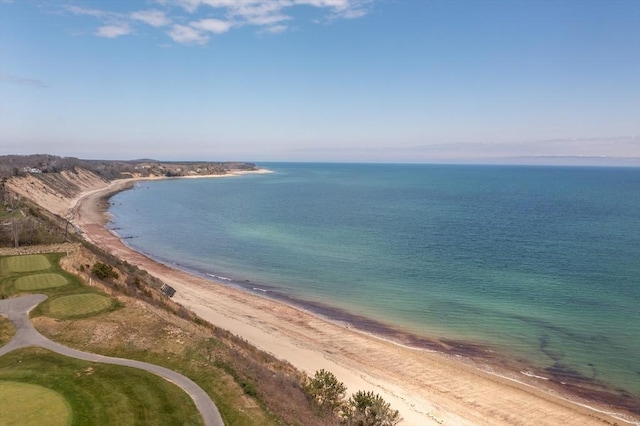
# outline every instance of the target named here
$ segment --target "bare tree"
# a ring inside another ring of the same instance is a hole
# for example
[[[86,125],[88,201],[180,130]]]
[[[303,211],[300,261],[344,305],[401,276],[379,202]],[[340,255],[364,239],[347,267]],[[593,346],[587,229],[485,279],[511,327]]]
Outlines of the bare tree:
[[[9,221],[9,226],[12,239],[14,242],[14,247],[18,248],[20,243],[20,237],[23,223],[22,218],[14,216]]]

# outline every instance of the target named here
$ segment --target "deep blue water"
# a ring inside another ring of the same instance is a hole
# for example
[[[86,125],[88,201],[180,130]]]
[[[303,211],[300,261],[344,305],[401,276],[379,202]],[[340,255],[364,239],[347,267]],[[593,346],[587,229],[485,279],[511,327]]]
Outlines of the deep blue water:
[[[640,169],[632,168],[345,164],[263,164],[275,173],[220,179],[180,179],[139,183],[137,188],[112,197],[112,227],[135,248],[161,260],[193,270],[250,283],[250,288],[268,289],[301,300],[325,304],[380,321],[424,337],[455,339],[488,345],[508,357],[524,360],[544,375],[546,369],[640,393]]]

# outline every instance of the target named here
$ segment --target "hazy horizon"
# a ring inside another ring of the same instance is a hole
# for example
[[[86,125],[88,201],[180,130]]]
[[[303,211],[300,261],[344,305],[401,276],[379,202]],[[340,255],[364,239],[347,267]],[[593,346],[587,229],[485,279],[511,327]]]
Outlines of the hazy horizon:
[[[254,0],[149,0],[118,2],[104,0],[28,1],[0,0],[0,155],[44,153],[83,158],[280,162],[345,162],[624,165],[640,166],[640,1],[625,0],[615,2],[562,0],[553,2],[522,1]]]

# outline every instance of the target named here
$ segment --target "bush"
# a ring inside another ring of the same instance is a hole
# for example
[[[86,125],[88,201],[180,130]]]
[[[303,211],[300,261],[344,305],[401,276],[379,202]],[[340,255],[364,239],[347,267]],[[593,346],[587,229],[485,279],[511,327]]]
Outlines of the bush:
[[[96,277],[103,280],[108,279],[118,279],[119,275],[113,268],[112,266],[99,262],[98,262],[93,265],[92,272]]]
[[[372,392],[358,391],[345,402],[345,395],[346,387],[343,383],[338,381],[334,374],[323,369],[316,372],[313,378],[306,378],[304,382],[304,388],[309,398],[324,412],[340,416],[343,423],[349,426],[395,426],[402,420],[398,411],[391,409],[390,404],[377,394]]]
[[[352,426],[396,426],[401,419],[398,410],[392,410],[389,403],[385,402],[383,398],[372,392],[359,391],[352,395],[345,407],[345,424]]]
[[[321,368],[321,370],[315,372],[315,376],[306,380],[304,387],[310,398],[324,411],[334,411],[344,403],[346,387],[342,382],[339,382],[334,374]]]

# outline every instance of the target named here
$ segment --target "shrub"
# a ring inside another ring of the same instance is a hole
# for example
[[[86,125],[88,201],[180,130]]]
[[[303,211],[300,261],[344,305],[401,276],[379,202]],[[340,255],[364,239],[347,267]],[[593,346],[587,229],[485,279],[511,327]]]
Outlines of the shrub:
[[[92,272],[96,277],[103,280],[108,279],[118,279],[119,275],[113,268],[112,266],[99,262],[98,262],[93,265]]]
[[[315,372],[314,378],[307,378],[304,387],[310,398],[324,411],[334,411],[344,403],[346,387],[342,382],[339,382],[334,374],[321,368],[321,370]]]
[[[379,395],[372,392],[359,391],[352,395],[345,407],[345,423],[350,426],[394,426],[398,424],[401,419],[398,411],[391,409],[390,404],[386,402]]]

